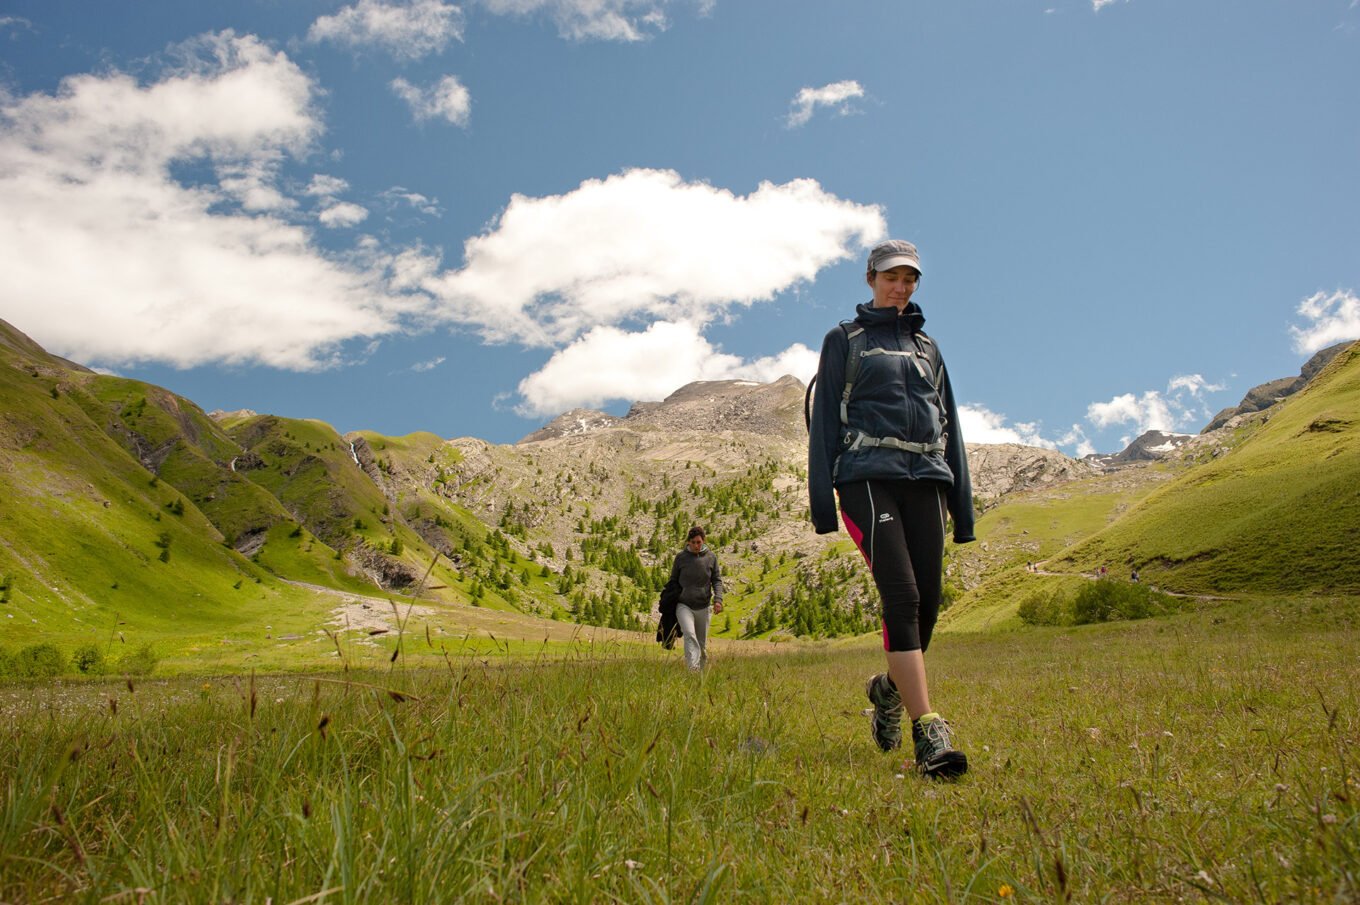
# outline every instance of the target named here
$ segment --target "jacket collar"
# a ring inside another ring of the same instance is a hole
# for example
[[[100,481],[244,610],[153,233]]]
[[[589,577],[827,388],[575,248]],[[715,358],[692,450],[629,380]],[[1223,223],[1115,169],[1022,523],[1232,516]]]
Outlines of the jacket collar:
[[[917,303],[909,302],[905,312],[899,317],[895,308],[875,308],[871,302],[857,305],[855,322],[864,327],[883,326],[893,326],[899,322],[911,333],[920,332],[925,322],[923,311]]]

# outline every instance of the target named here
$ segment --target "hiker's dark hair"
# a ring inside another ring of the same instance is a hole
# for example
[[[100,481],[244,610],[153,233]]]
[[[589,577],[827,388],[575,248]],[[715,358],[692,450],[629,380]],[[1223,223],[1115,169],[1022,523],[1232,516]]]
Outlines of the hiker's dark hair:
[[[690,528],[686,539],[688,541],[696,537],[705,538],[706,540],[706,535],[705,530],[700,526],[696,525]]]

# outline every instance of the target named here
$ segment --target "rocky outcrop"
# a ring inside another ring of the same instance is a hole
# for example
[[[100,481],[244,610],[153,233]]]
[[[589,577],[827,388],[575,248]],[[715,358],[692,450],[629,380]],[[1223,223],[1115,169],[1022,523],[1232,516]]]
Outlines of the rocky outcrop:
[[[1087,462],[1072,459],[1058,451],[1016,444],[969,444],[967,448],[970,474],[975,497],[987,508],[999,501],[1004,495],[1024,490],[1050,486],[1097,473],[1097,469]]]
[[[769,384],[738,380],[693,382],[677,390],[660,403],[636,403],[623,421],[629,424],[643,425],[671,431],[698,431],[707,433],[731,430],[796,439],[806,436],[802,418],[804,386],[797,378],[787,375]]]
[[[584,434],[607,428],[617,423],[623,419],[597,410],[578,408],[562,414],[543,427],[522,438],[518,443],[523,444],[539,442]]]
[[[677,432],[714,433],[729,430],[791,438],[804,437],[801,410],[805,386],[793,376],[785,376],[769,384],[741,380],[699,381],[685,385],[660,402],[635,402],[623,419],[592,409],[572,409],[520,440],[521,445],[595,433],[617,427],[645,427]]]
[[[1237,406],[1221,410],[1200,433],[1207,434],[1227,425],[1230,420],[1238,416],[1261,411],[1300,391],[1342,350],[1353,344],[1347,340],[1317,352],[1303,365],[1298,376],[1278,379],[1253,387]]]

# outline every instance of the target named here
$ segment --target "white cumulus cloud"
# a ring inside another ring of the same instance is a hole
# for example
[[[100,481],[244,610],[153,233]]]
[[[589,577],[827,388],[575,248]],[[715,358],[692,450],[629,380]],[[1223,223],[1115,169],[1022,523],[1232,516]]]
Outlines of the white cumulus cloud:
[[[399,60],[414,60],[441,51],[453,40],[462,40],[463,18],[460,8],[437,0],[413,0],[407,3],[389,3],[382,0],[361,0],[354,5],[345,7],[334,15],[319,17],[310,27],[307,37],[311,42],[330,42],[358,49],[370,46],[381,47]]]
[[[308,185],[303,192],[308,195],[327,198],[336,196],[348,190],[349,183],[341,178],[323,174],[314,174]]]
[[[816,372],[818,353],[798,343],[781,353],[751,361],[719,351],[702,335],[700,326],[686,322],[656,322],[641,332],[629,332],[610,326],[597,327],[553,355],[541,369],[520,382],[518,389],[523,401],[515,410],[527,417],[551,416],[578,407],[597,408],[612,400],[658,401],[692,381],[742,379],[768,383],[790,373],[806,382]]]
[[[984,406],[972,404],[959,405],[958,413],[962,434],[966,443],[991,444],[1018,444],[1057,450],[1058,444],[1041,436],[1038,425],[1031,423],[1008,424],[1006,415],[993,412]]]
[[[455,125],[466,126],[470,115],[471,97],[466,87],[454,76],[446,76],[432,86],[422,89],[401,78],[392,81],[391,86],[394,93],[408,104],[416,120],[423,121],[436,118],[445,120]]]
[[[348,202],[339,202],[330,205],[322,210],[318,216],[318,221],[327,228],[339,228],[355,226],[367,218],[369,211],[360,205]]]
[[[848,101],[864,96],[864,88],[855,80],[846,80],[828,84],[819,88],[805,87],[800,90],[791,104],[791,109],[787,118],[787,127],[794,128],[806,124],[812,117],[818,107],[828,107],[843,115],[849,112]]]
[[[633,42],[643,40],[669,27],[665,9],[670,0],[480,0],[480,4],[495,14],[525,16],[546,14],[556,25],[561,36],[573,40],[609,40]],[[706,14],[712,7],[712,0],[699,3],[699,11]]]
[[[766,182],[745,197],[701,182],[686,182],[674,171],[634,169],[602,180],[589,180],[567,194],[537,198],[515,195],[488,232],[465,242],[465,267],[427,281],[425,288],[441,300],[444,316],[455,322],[475,326],[487,339],[536,346],[562,345],[598,326],[666,320],[705,323],[736,306],[767,300],[881,238],[887,229],[881,208],[838,199],[807,178],[778,185]]]
[[[1291,326],[1290,331],[1294,338],[1294,348],[1296,352],[1311,354],[1339,342],[1360,339],[1360,298],[1351,290],[1339,290],[1329,293],[1319,292],[1303,300],[1296,311],[1307,323],[1303,326]]]
[[[340,260],[320,252],[308,231],[276,213],[289,207],[273,180],[280,162],[305,156],[322,127],[313,110],[314,84],[298,66],[254,37],[227,32],[202,37],[179,49],[183,63],[146,85],[121,72],[66,77],[54,93],[0,98],[0,271],[0,313],[54,352],[83,361],[114,365],[150,360],[186,367],[208,362],[261,363],[283,368],[312,369],[334,362],[342,342],[394,332],[418,301],[393,295],[384,284],[390,262],[371,250],[361,259]],[[196,174],[192,185],[179,181],[172,171],[186,166]]]
[[[1149,430],[1157,430],[1169,433],[1186,432],[1211,417],[1213,413],[1208,406],[1207,395],[1225,390],[1225,385],[1211,382],[1199,374],[1175,375],[1168,382],[1166,391],[1148,390],[1139,394],[1129,393],[1120,394],[1105,402],[1090,403],[1087,410],[1087,421],[1098,429],[1122,425],[1132,425],[1134,431],[1122,439],[1125,444]]]

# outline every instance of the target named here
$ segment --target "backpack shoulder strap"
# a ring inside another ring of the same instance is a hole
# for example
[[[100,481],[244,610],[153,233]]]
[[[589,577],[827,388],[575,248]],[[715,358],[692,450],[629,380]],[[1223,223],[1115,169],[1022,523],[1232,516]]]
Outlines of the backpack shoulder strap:
[[[845,387],[842,398],[841,409],[841,420],[843,424],[847,423],[847,405],[854,382],[858,374],[862,357],[867,341],[862,328],[850,321],[844,321],[838,324],[847,337],[848,346],[845,370]],[[805,392],[804,407],[805,425],[810,431],[810,407],[813,390],[817,380],[816,374],[809,382]]]
[[[918,345],[924,352],[929,362],[930,368],[930,380],[933,388],[939,392],[943,375],[943,364],[941,355],[938,347],[928,335],[922,331],[918,331],[915,337],[919,340]]]
[[[867,344],[864,327],[844,322],[840,325],[846,336],[848,345],[845,367],[845,379],[840,408],[840,418],[842,425],[849,425],[848,406],[861,365]]]

